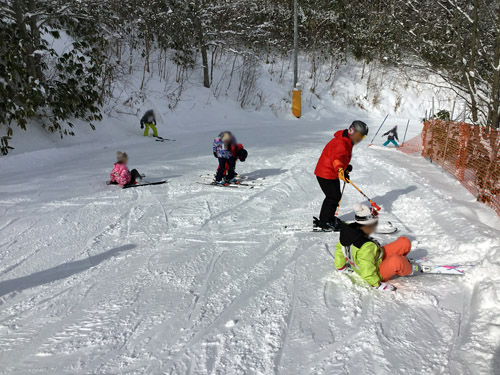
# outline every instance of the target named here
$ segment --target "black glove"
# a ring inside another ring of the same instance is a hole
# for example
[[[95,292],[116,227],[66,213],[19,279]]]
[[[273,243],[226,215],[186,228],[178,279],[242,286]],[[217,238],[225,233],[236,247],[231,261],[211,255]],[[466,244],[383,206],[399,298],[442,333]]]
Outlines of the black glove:
[[[213,154],[215,158],[218,158],[217,153],[218,152],[214,151]]]
[[[144,125],[145,124],[141,123],[141,129],[144,129]]]
[[[242,162],[244,162],[248,156],[248,151],[247,153],[246,149],[241,149],[239,153],[239,160]]]
[[[349,181],[350,181],[350,172],[351,172],[353,168],[352,165],[349,164],[344,172],[345,179]]]

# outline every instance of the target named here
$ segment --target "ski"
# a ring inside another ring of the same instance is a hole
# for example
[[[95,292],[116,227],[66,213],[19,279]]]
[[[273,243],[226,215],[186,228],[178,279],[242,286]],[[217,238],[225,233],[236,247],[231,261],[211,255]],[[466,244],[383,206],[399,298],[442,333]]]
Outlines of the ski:
[[[211,183],[205,182],[195,182],[202,185],[206,185],[211,186],[225,188],[238,188],[238,185],[228,184],[230,185],[219,185]]]
[[[337,233],[332,230],[324,230],[320,228],[316,227],[312,227],[312,229],[307,229],[303,227],[296,226],[290,225],[285,225],[282,229],[286,232],[304,232],[309,233],[307,232],[324,233]],[[388,225],[377,228],[375,234],[386,235],[395,233],[399,230],[391,222],[387,222]]]
[[[247,183],[238,182],[234,183],[235,182],[231,183],[227,184],[229,185],[225,185],[225,187],[237,187],[239,186],[251,189],[262,185],[257,184],[253,184]],[[212,179],[208,179],[208,178],[204,180],[206,181],[200,182],[199,183],[201,184],[214,185],[213,182],[214,180]]]
[[[237,180],[241,182],[248,183],[260,182],[266,179],[265,177],[251,178],[247,177],[243,175],[238,175],[234,178]],[[215,174],[207,173],[208,174],[203,174],[199,176],[203,178],[208,178],[212,179],[215,178]]]
[[[156,141],[162,142],[167,141],[177,141],[174,139],[165,138],[161,137],[158,136],[153,138],[156,138]]]
[[[144,186],[159,185],[164,184],[169,182],[165,180],[166,181],[148,182],[147,182],[136,184],[125,185],[122,187],[123,189],[132,188]]]
[[[320,228],[313,227],[309,229],[306,229],[302,227],[293,226],[289,225],[286,225],[282,227],[282,232],[301,233],[339,233],[332,230],[324,230]]]
[[[248,187],[253,188],[257,186],[263,186],[260,184],[249,183],[241,182],[237,182],[235,183],[230,183],[230,185],[244,186]]]
[[[252,189],[256,187],[262,186],[263,184],[252,183],[244,182],[236,181],[238,182],[233,182],[228,185],[233,186],[239,186],[246,187]],[[212,178],[208,178],[208,176],[201,176],[204,181],[203,183],[206,183],[210,184],[214,181]]]
[[[423,273],[434,274],[460,275],[464,275],[469,268],[473,267],[475,266],[470,264],[466,265],[429,265],[424,263],[430,261],[426,258],[421,258],[423,259],[419,259],[413,260],[417,263],[421,264],[422,270]]]

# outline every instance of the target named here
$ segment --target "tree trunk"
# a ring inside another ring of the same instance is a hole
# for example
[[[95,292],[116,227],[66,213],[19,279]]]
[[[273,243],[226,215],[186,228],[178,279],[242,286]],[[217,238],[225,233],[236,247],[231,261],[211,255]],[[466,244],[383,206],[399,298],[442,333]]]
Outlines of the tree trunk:
[[[213,48],[213,50],[211,55],[211,59],[210,76],[210,81],[213,82],[213,75],[216,58],[217,48],[216,44]]]
[[[41,37],[37,22],[37,17],[33,14],[36,14],[36,2],[33,0],[28,0],[28,9],[30,13],[29,22],[30,27],[31,31],[31,44],[34,50],[38,49],[41,42]],[[36,54],[32,57],[34,61],[35,77],[41,81],[43,78],[43,74],[41,68],[41,54]]]
[[[195,6],[195,14],[194,21],[202,58],[203,69],[204,81],[204,87],[210,88],[210,80],[208,60],[207,49],[204,39],[204,34],[202,25],[200,17],[200,7],[199,0],[195,0],[194,4]]]
[[[33,78],[37,78],[37,74],[36,63],[32,53],[34,52],[33,43],[31,37],[27,29],[27,25],[25,21],[24,15],[27,11],[25,2],[22,0],[13,0],[13,6],[15,14],[17,27],[23,39],[23,43],[26,50],[25,57],[26,66],[27,66],[30,74]]]
[[[133,57],[134,43],[133,38],[131,38],[129,44],[129,75],[131,75],[133,70]]]
[[[496,32],[497,32],[494,52],[493,65],[494,68],[492,81],[491,84],[491,93],[489,106],[488,113],[487,126],[495,128],[499,128],[500,124],[500,113],[499,115],[500,107],[500,6],[497,10],[497,23]]]
[[[147,73],[150,73],[150,66],[149,61],[150,49],[149,32],[146,32],[145,41],[145,56],[146,62],[145,60],[146,65],[146,69]]]
[[[468,83],[469,91],[471,98],[471,109],[472,119],[475,124],[478,120],[478,105],[476,96],[477,94],[476,83],[476,79],[475,74],[471,74],[471,72],[477,73],[476,63],[477,55],[477,46],[479,22],[478,12],[479,10],[479,0],[474,0],[472,32],[471,35],[471,43],[470,47],[471,51],[471,56],[468,65],[468,71],[465,72],[466,78]]]

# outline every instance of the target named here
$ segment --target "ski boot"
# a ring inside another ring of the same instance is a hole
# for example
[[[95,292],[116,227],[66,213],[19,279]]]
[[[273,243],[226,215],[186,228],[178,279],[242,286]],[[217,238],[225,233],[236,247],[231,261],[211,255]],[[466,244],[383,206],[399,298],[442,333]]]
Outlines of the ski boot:
[[[341,225],[342,221],[337,217],[335,217],[333,228],[334,232],[339,232],[341,229]]]
[[[334,231],[335,224],[329,223],[325,223],[321,222],[318,218],[314,217],[313,218],[313,229],[317,231],[332,232]]]
[[[236,178],[234,178],[230,180],[226,180],[227,183],[230,184],[239,184],[240,182],[240,180]]]
[[[412,272],[408,275],[406,276],[415,276],[420,274],[423,273],[423,266],[418,263],[412,258],[407,258],[407,259],[412,267]]]
[[[229,185],[228,184],[225,180],[217,181],[215,180],[211,183],[216,186],[220,186],[224,187]]]

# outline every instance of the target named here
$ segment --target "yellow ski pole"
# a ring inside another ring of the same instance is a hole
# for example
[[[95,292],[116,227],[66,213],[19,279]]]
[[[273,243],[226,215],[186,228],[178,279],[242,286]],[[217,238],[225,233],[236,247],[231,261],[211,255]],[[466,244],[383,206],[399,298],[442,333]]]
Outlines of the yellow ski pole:
[[[347,178],[346,177],[346,181],[349,183],[359,192],[370,202],[372,207],[373,207],[379,211],[381,210],[381,207],[379,206],[374,202],[367,196],[354,184]]]
[[[340,205],[341,203],[345,188],[346,184],[346,181],[344,181],[343,188],[342,188],[340,200],[339,200],[337,208],[335,215],[338,216],[339,212]]]

